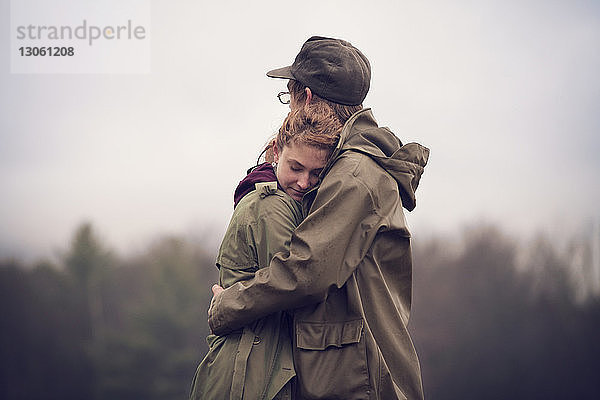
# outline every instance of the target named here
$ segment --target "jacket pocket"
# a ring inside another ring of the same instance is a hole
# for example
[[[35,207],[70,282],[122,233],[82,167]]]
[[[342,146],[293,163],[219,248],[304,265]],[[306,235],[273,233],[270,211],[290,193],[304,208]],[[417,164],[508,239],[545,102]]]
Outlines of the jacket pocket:
[[[298,387],[302,399],[342,399],[349,400],[368,399],[371,391],[367,362],[367,358],[362,319],[341,322],[296,322],[296,346],[294,357],[298,379]]]

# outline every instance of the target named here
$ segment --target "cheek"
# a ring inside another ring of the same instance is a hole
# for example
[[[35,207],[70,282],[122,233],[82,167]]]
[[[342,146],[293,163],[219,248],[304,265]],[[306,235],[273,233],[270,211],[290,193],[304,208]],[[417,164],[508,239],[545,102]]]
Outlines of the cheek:
[[[280,167],[281,170],[279,171],[278,178],[280,180],[280,184],[286,186],[294,182],[294,176],[293,172],[286,168],[282,167]]]

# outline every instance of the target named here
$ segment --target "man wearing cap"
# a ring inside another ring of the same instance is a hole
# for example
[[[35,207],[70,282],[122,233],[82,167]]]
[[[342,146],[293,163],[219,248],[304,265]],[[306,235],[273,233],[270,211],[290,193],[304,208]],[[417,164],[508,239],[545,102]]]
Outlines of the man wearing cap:
[[[419,362],[407,328],[411,304],[412,264],[410,233],[405,220],[403,207],[410,211],[416,206],[415,192],[429,154],[429,149],[414,143],[404,145],[389,129],[378,126],[370,110],[361,107],[369,88],[371,71],[367,58],[347,41],[313,36],[304,45],[291,66],[270,71],[267,76],[290,80],[291,108],[318,101],[326,102],[345,124],[335,151],[320,176],[321,184],[305,194],[301,204],[305,218],[292,235],[289,253],[277,253],[268,267],[258,270],[252,280],[237,283],[226,290],[213,286],[214,297],[209,310],[209,326],[215,334],[224,335],[257,319],[280,310],[293,310],[293,355],[297,375],[295,399],[423,399],[423,392]]]

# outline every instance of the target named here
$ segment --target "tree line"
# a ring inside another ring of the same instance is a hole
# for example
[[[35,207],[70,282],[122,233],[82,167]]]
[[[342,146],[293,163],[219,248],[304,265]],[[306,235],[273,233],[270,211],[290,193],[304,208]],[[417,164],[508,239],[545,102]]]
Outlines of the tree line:
[[[196,365],[207,350],[205,339],[208,333],[206,313],[210,300],[210,287],[217,278],[214,249],[181,237],[163,237],[150,244],[139,254],[125,257],[115,254],[99,238],[92,225],[86,222],[77,228],[67,249],[59,261],[25,265],[18,260],[0,260],[0,399],[186,399]],[[600,330],[600,299],[596,296],[578,299],[570,282],[569,255],[552,245],[549,239],[542,238],[526,249],[531,256],[526,262],[520,261],[522,251],[517,242],[495,227],[481,226],[465,232],[457,242],[439,236],[415,241],[413,304],[410,327],[421,362],[426,399],[569,398],[585,399],[600,398],[600,345],[597,337]]]
[[[444,240],[432,239],[415,249],[413,311],[410,328],[421,360],[426,399],[600,399],[600,340],[600,298],[596,295],[581,300],[570,269],[572,254],[567,246],[559,246],[548,237],[539,237],[523,249],[517,240],[490,226],[481,226],[465,231],[458,249],[452,249]]]

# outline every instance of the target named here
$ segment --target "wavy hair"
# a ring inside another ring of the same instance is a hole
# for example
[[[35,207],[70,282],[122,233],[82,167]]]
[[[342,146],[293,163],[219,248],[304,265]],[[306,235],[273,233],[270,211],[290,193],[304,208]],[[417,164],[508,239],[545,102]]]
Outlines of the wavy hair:
[[[275,138],[271,140],[261,155],[265,154],[265,161],[269,162],[273,161],[273,152],[272,148],[275,143],[280,150],[292,143],[297,144],[303,144],[327,150],[329,158],[338,142],[343,125],[327,104],[320,102],[315,102],[291,111],[286,117]]]

